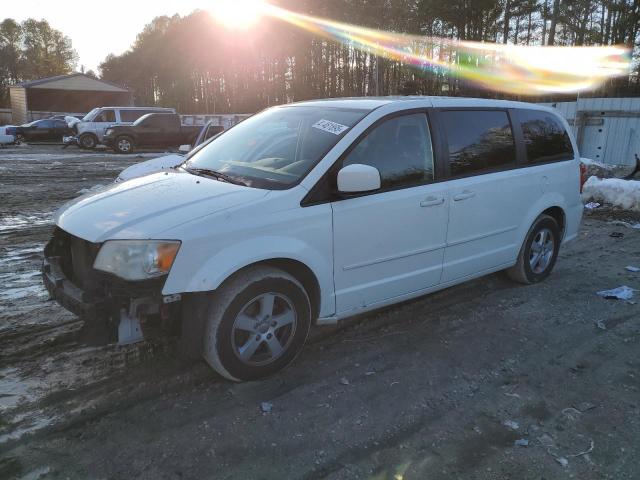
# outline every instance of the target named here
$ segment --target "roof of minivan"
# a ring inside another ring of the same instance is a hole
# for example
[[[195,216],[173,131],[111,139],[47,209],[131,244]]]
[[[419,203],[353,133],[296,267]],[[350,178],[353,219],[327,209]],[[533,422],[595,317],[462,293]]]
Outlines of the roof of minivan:
[[[285,106],[317,106],[339,108],[350,108],[366,110],[370,111],[387,104],[402,102],[423,100],[436,107],[475,107],[530,108],[544,110],[548,110],[548,107],[536,104],[505,100],[459,97],[429,96],[387,96],[385,97],[350,97],[312,100],[293,103]]]

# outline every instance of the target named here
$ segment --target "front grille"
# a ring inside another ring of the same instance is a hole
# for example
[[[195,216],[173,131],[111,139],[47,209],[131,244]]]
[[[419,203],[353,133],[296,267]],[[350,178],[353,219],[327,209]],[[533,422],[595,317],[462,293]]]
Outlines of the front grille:
[[[93,265],[101,245],[86,241],[77,237],[70,236],[70,248],[72,267],[72,281],[79,287],[87,290],[91,290],[95,288],[95,283],[93,272]]]
[[[45,255],[51,257],[58,257],[60,265],[65,275],[74,285],[87,291],[95,291],[97,284],[93,272],[93,265],[101,244],[92,243],[70,234],[60,228],[56,228],[54,232],[53,237],[45,249]]]

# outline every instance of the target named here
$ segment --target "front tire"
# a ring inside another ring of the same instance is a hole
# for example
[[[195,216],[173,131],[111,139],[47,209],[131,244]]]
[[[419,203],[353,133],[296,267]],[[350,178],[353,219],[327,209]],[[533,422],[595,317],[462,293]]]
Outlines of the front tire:
[[[85,149],[93,149],[96,147],[97,143],[97,139],[94,135],[90,134],[84,134],[79,137],[78,142],[80,146],[81,147]]]
[[[543,214],[538,217],[531,227],[520,251],[516,265],[507,270],[508,276],[514,281],[525,284],[530,284],[539,282],[545,279],[551,272],[556,262],[561,240],[561,231],[557,222],[553,217]]]
[[[120,136],[115,139],[114,145],[114,149],[117,153],[124,154],[128,154],[133,152],[133,141],[130,137],[126,136]]]
[[[304,345],[311,325],[311,309],[309,297],[303,286],[292,276],[285,272],[271,267],[255,267],[240,272],[223,284],[214,295],[207,313],[203,350],[203,355],[208,364],[223,377],[235,381],[246,381],[259,379],[275,373],[293,361]]]

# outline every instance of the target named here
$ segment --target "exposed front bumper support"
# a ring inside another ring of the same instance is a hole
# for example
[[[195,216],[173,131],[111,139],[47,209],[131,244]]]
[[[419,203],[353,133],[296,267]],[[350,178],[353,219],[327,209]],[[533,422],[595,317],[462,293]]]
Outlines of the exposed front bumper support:
[[[144,340],[141,324],[142,316],[159,313],[161,299],[149,297],[133,298],[129,300],[128,308],[124,308],[117,300],[112,298],[92,296],[72,283],[65,275],[60,265],[60,257],[44,257],[42,271],[43,282],[52,299],[56,300],[60,305],[88,322],[102,322],[116,326],[118,331],[108,335],[112,339],[117,332],[117,343],[121,345],[131,344]]]

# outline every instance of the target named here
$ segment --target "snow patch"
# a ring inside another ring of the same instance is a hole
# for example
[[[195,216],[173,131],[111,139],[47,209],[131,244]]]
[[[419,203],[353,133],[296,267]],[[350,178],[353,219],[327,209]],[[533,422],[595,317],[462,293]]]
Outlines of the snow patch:
[[[592,176],[585,182],[583,190],[583,202],[599,202],[613,205],[626,210],[640,211],[640,181],[618,179],[612,178],[602,179]]]

